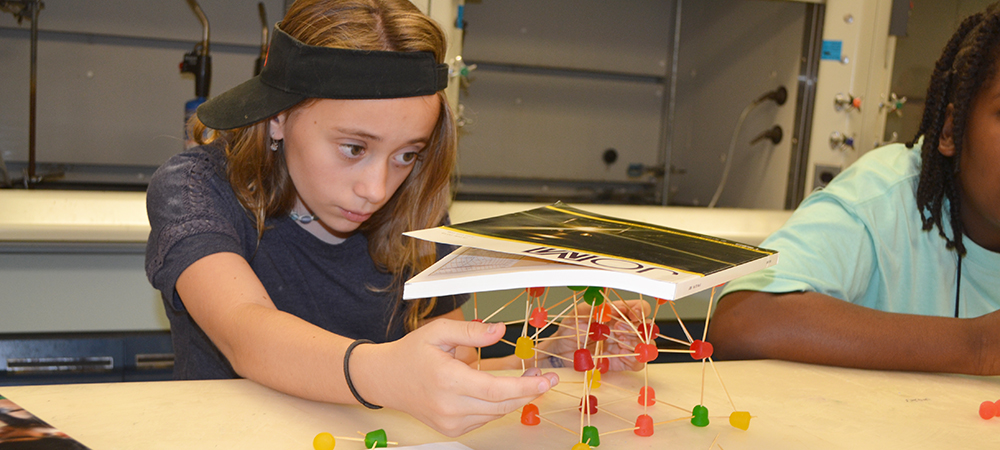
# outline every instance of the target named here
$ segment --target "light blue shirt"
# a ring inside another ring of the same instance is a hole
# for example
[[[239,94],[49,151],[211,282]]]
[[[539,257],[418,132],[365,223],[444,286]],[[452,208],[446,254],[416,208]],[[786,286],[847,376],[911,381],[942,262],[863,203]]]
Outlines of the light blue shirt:
[[[836,177],[827,187],[808,196],[784,226],[764,241],[760,246],[780,251],[779,264],[733,281],[724,288],[723,294],[740,290],[753,290],[775,293],[814,291],[867,307],[890,312],[954,317],[957,274],[957,252],[947,249],[936,227],[924,232],[915,198],[921,159],[918,145],[911,150],[900,144],[892,144],[869,152]],[[968,252],[962,261],[959,317],[975,317],[1000,309],[1000,254],[982,248],[965,235],[962,240]],[[952,235],[946,214],[943,221],[947,235]]]

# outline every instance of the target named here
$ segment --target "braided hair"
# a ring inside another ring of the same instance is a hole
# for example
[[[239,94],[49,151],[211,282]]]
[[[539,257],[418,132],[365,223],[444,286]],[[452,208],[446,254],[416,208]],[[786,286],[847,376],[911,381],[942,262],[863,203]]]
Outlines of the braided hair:
[[[923,229],[930,230],[936,226],[940,236],[945,239],[947,248],[956,250],[961,258],[966,252],[962,239],[964,227],[960,214],[962,209],[958,183],[959,161],[961,157],[969,114],[974,99],[983,85],[997,75],[996,62],[997,47],[1000,40],[1000,3],[994,3],[984,11],[966,18],[950,39],[936,63],[927,92],[925,107],[919,129],[912,141],[905,144],[911,149],[922,135],[924,139],[921,149],[922,163],[916,197],[917,205],[921,213]],[[947,118],[949,105],[953,108],[951,112],[954,155],[949,158],[938,151],[942,131]],[[945,198],[950,206],[948,213],[953,236],[947,236],[942,225]]]

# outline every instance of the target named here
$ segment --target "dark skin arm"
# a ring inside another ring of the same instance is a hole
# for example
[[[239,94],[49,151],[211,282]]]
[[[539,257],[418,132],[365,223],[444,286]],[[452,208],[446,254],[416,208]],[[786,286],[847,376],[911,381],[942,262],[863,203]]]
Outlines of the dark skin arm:
[[[1000,375],[1000,311],[970,319],[891,313],[868,308],[815,292],[802,292],[775,294],[753,291],[737,291],[724,296],[720,301],[711,321],[708,340],[713,343],[716,357],[720,359],[778,359],[828,365],[869,369],[960,373],[978,375]]]

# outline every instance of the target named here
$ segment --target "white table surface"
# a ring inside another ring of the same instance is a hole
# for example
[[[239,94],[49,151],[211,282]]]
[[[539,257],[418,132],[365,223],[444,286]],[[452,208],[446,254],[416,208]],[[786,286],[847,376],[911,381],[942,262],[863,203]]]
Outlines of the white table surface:
[[[706,428],[695,427],[687,420],[657,426],[652,437],[639,437],[627,431],[603,436],[600,449],[684,448],[693,449],[731,449],[980,449],[1000,446],[1000,417],[985,421],[977,415],[980,402],[1000,400],[1000,378],[855,370],[775,361],[743,361],[715,363],[736,408],[748,411],[754,416],[747,432],[729,426],[727,416],[734,410],[709,365],[704,400],[712,421]],[[383,428],[390,440],[406,445],[451,441],[403,413],[388,410],[370,411],[362,407],[318,403],[284,395],[246,380],[201,381],[0,387],[0,393],[93,449],[310,449],[314,435],[326,431],[340,437]],[[577,436],[551,425],[523,426],[516,412],[456,439],[473,449],[571,449]],[[700,402],[702,364],[692,363],[650,365],[649,378],[658,399],[689,409]],[[604,385],[595,391],[601,407],[631,421],[643,411],[634,398],[644,379],[641,372],[606,375],[604,381],[632,390],[627,392]],[[577,399],[549,392],[537,402],[543,413],[577,405]],[[560,368],[561,384],[556,389],[579,395],[582,389],[580,373]],[[602,433],[631,426],[603,411],[593,417],[592,422]],[[647,411],[657,422],[690,414],[659,403]],[[579,429],[579,414],[575,410],[548,415],[571,429]],[[363,448],[359,443],[339,441],[337,450]]]

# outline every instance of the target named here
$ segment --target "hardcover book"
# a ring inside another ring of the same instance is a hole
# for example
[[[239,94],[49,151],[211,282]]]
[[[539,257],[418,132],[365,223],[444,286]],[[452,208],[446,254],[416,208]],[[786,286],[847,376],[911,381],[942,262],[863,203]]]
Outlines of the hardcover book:
[[[559,203],[543,207],[485,219],[404,233],[411,237],[459,246],[456,250],[405,283],[403,298],[409,299],[496,290],[547,286],[595,286],[615,288],[669,300],[678,299],[778,263],[778,255],[776,251],[692,232],[592,213]]]

